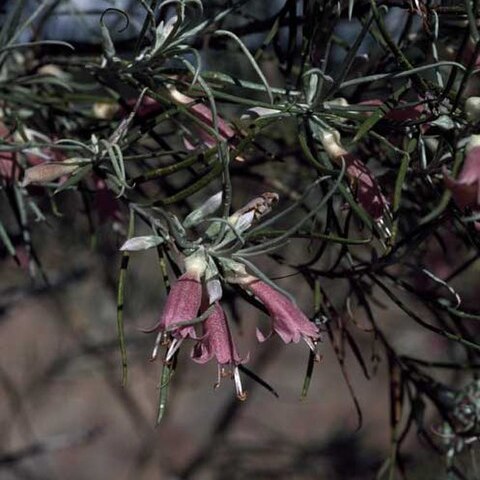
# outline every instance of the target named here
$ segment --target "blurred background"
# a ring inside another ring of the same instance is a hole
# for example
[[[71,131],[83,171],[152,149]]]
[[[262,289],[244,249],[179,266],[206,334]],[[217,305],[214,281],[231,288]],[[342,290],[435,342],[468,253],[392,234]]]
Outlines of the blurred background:
[[[58,480],[197,479],[356,480],[385,478],[382,466],[391,454],[389,361],[378,352],[377,340],[364,330],[369,322],[360,308],[355,310],[355,339],[368,365],[364,370],[350,351],[344,359],[350,377],[346,381],[331,342],[326,338],[320,346],[321,362],[316,365],[307,397],[300,399],[309,355],[304,343],[284,345],[276,336],[260,347],[253,336],[257,324],[269,325],[267,317],[230,291],[228,315],[238,326],[235,332],[241,357],[249,354],[248,368],[267,381],[278,394],[278,398],[246,375],[242,376],[249,397],[243,403],[236,398],[233,382],[226,377],[216,389],[217,369],[214,360],[202,367],[189,359],[190,348],[181,349],[178,367],[171,383],[167,415],[155,428],[161,361],[149,362],[154,337],[141,332],[157,322],[165,301],[156,251],[133,254],[127,277],[125,319],[129,364],[128,385],[121,387],[121,368],[116,328],[116,284],[121,261],[118,250],[124,240],[123,219],[106,222],[97,228],[94,242],[88,235],[88,220],[73,197],[62,196],[61,214],[37,225],[31,236],[49,283],[32,282],[27,272],[5,255],[0,261],[0,480]],[[107,7],[120,8],[129,14],[130,26],[114,36],[120,51],[128,52],[142,27],[145,12],[138,1],[73,0],[51,2],[33,26],[22,33],[21,41],[56,39],[71,42],[88,56],[101,44],[99,17]],[[444,359],[447,341],[412,322],[380,288],[372,288],[374,314],[390,342],[403,354],[430,360]],[[408,434],[401,460],[411,479],[446,479],[444,459],[425,444],[414,429]],[[310,293],[288,267],[267,259],[260,267],[296,298],[308,315],[312,314]],[[454,245],[448,254],[438,245],[426,241],[419,247],[426,262],[449,274],[464,262],[466,251]],[[201,49],[203,68],[229,69],[245,79],[253,73],[240,54],[220,55],[206,46]],[[452,285],[467,305],[478,308],[479,261],[474,261]],[[260,23],[282,8],[284,1],[251,1],[242,20]],[[266,190],[253,179],[234,177],[235,206]],[[344,304],[348,287],[343,280],[326,279],[322,286],[337,305]],[[425,428],[434,435],[442,421],[428,405],[419,407]],[[308,242],[289,245],[283,253],[301,263],[311,257]],[[336,33],[348,44],[360,32],[360,22],[340,22]],[[438,370],[434,378],[449,385],[463,386],[466,382],[458,370]],[[284,80],[273,65],[273,56],[266,55],[261,64],[271,85],[283,85]],[[388,20],[393,37],[406,12],[393,8]],[[248,48],[260,48],[265,31],[242,36]],[[360,71],[375,42],[368,36],[358,53]],[[423,306],[405,292],[404,300],[419,316],[430,316]],[[332,73],[345,55],[340,48],[330,56]],[[205,15],[227,2],[204,1]],[[0,4],[0,24],[16,0]],[[24,1],[25,18],[32,13],[40,1]],[[280,27],[280,48],[289,48],[286,27]],[[114,33],[123,18],[113,15],[108,23]],[[475,462],[468,460],[467,474],[476,479]],[[422,24],[418,15],[413,21],[413,31]],[[336,256],[334,251],[323,259],[326,265]],[[299,17],[304,2],[295,2]],[[356,400],[361,411],[361,420],[355,405]]]
[[[236,319],[242,323],[236,333],[240,355],[250,353],[249,368],[268,381],[279,394],[279,399],[244,377],[248,398],[244,403],[236,399],[233,382],[226,377],[215,390],[217,373],[214,360],[205,366],[191,362],[188,348],[182,349],[177,370],[171,386],[167,417],[155,428],[156,408],[161,361],[148,362],[154,339],[138,330],[153,325],[158,319],[164,300],[156,287],[160,281],[154,253],[139,253],[134,256],[128,275],[126,318],[129,360],[128,386],[121,388],[121,368],[115,324],[115,278],[120,263],[116,251],[95,252],[86,248],[67,224],[50,236],[57,239],[39,252],[53,287],[42,289],[29,288],[26,274],[14,266],[13,261],[2,261],[1,294],[0,379],[3,393],[0,398],[2,453],[0,457],[1,478],[140,479],[274,479],[371,479],[389,454],[389,391],[386,360],[380,359],[368,381],[355,360],[347,355],[346,364],[363,416],[363,427],[357,431],[358,417],[330,342],[320,344],[321,362],[316,366],[307,399],[299,400],[309,353],[304,343],[285,346],[276,336],[261,346],[254,340],[254,329],[260,320],[258,311],[241,299],[235,299]],[[378,315],[397,348],[428,359],[442,358],[442,340],[415,327],[407,317],[399,314],[386,297],[377,293]],[[405,459],[413,478],[443,478],[442,458],[419,446],[414,433],[407,443]],[[277,282],[302,300],[302,289],[287,277]],[[369,335],[357,335],[360,349],[373,353],[374,347]],[[427,414],[425,423],[433,428],[440,420]],[[104,236],[98,243],[104,249],[112,244]],[[282,269],[275,268],[276,276],[282,277]],[[356,321],[366,323],[360,316]]]

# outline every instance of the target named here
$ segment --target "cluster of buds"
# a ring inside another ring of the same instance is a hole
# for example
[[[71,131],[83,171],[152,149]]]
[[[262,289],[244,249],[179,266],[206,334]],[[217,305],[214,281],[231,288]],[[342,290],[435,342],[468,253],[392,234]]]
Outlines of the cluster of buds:
[[[223,287],[228,284],[233,284],[241,288],[263,305],[271,319],[271,330],[266,336],[257,328],[257,338],[261,343],[275,333],[286,343],[297,343],[302,339],[314,353],[320,337],[320,331],[317,325],[308,318],[290,297],[267,279],[248,274],[245,265],[233,258],[231,244],[239,241],[238,237],[256,221],[270,211],[271,206],[279,197],[273,193],[264,193],[227,218],[227,222],[235,233],[228,229],[222,233],[221,223],[213,219],[200,241],[188,245],[184,259],[184,273],[173,282],[158,323],[145,332],[157,333],[152,359],[156,358],[161,345],[166,346],[165,362],[170,362],[186,339],[195,342],[190,355],[195,362],[204,363],[215,357],[218,365],[218,386],[222,377],[229,376],[234,379],[237,397],[242,400],[247,397],[241,382],[239,366],[248,360],[248,354],[243,358],[238,354],[227,317],[221,303]],[[182,222],[185,227],[197,226],[221,204],[222,196],[218,194],[210,198],[201,208],[194,211]],[[122,250],[133,251],[149,248],[167,240],[161,237],[133,237],[123,245]]]

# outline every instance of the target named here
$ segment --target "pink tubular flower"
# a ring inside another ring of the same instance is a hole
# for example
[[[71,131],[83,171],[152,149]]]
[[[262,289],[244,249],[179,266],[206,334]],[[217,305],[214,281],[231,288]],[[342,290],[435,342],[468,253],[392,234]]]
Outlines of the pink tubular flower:
[[[9,180],[18,178],[18,174],[19,168],[15,161],[14,152],[7,152],[3,151],[5,152],[0,152],[0,178],[4,178]],[[0,140],[4,142],[9,139],[10,132],[2,122],[0,122]]]
[[[238,354],[234,345],[231,334],[225,314],[219,302],[215,302],[213,308],[212,312],[203,323],[204,336],[195,346],[192,352],[192,359],[198,363],[203,364],[216,357],[218,364],[218,380],[215,387],[219,386],[222,377],[232,374],[235,384],[237,396],[240,400],[246,400],[246,392],[244,391],[241,383],[238,365],[247,361],[241,359]]]
[[[475,52],[476,44],[474,40],[470,37],[467,43],[466,48],[463,49],[460,60],[461,63],[466,66],[470,63],[472,56]],[[452,53],[452,59],[454,59],[457,53],[457,50],[451,47],[447,47],[447,53]],[[480,65],[480,56],[477,56],[474,61],[474,67],[479,69]]]
[[[338,132],[325,132],[321,139],[324,148],[330,158],[338,165],[342,165],[342,158],[345,163],[345,172],[350,181],[352,188],[355,193],[359,203],[370,215],[377,222],[382,223],[383,218],[389,211],[389,203],[382,193],[378,182],[373,174],[363,161],[351,153],[346,151],[340,141],[340,137]]]
[[[377,108],[374,107],[382,107],[383,113],[382,120],[395,123],[402,124],[409,122],[416,122],[419,130],[423,134],[427,133],[431,126],[430,122],[421,122],[422,115],[428,113],[425,104],[421,103],[414,105],[406,105],[406,102],[400,101],[393,107],[389,102],[388,106],[382,99],[371,99],[357,103],[361,106],[372,106],[372,111],[360,112],[364,115],[371,116]],[[388,129],[385,133],[392,144],[401,148],[403,140],[403,137],[398,130],[387,127]]]
[[[0,178],[10,181],[18,180],[22,169],[17,161],[18,153],[11,151],[0,152]],[[28,165],[35,166],[44,162],[46,158],[53,158],[55,152],[51,153],[50,149],[44,149],[40,155],[30,152],[25,153]],[[0,143],[6,142],[5,143],[12,141],[12,135],[10,130],[6,127],[4,123],[0,121]]]
[[[143,97],[141,102],[136,112],[136,117],[141,119],[150,117],[155,115],[161,113],[163,109],[161,104],[156,100],[146,95]],[[132,110],[135,106],[137,102],[137,98],[129,98],[125,100],[126,105]],[[128,115],[129,111],[121,107],[118,111],[118,115],[122,117]]]
[[[115,221],[120,221],[122,218],[120,207],[120,202],[110,190],[104,180],[100,178],[94,179],[95,186],[94,203],[95,211],[97,214],[100,225],[110,220]]]
[[[152,116],[161,113],[162,108],[158,101],[150,97],[146,96],[143,98],[138,110],[137,109],[136,115],[141,118]],[[134,107],[138,99],[130,99],[126,102],[133,107]]]
[[[213,127],[213,113],[209,107],[202,103],[194,103],[196,99],[186,96],[173,87],[170,90],[170,94],[173,99],[182,105],[186,105],[192,114],[193,114],[200,120],[211,127]],[[217,116],[218,131],[222,138],[226,140],[230,139],[235,136],[235,132],[232,128],[221,116]],[[211,141],[215,143],[215,140],[211,136]]]
[[[170,360],[181,344],[183,340],[190,337],[196,339],[196,335],[195,328],[191,325],[176,326],[177,324],[190,321],[196,318],[200,309],[202,297],[202,288],[200,279],[205,269],[204,262],[196,258],[188,257],[185,262],[186,264],[186,272],[178,278],[171,288],[169,293],[159,322],[152,328],[146,331],[147,333],[152,332],[158,332],[152,356],[152,360],[156,358],[159,346],[166,333],[170,332],[173,339],[168,349],[166,357],[166,361]]]
[[[368,167],[358,158],[351,153],[347,153],[343,157],[345,161],[346,169],[346,174],[349,178],[352,184],[353,190],[356,194],[358,201],[374,220],[380,220],[388,209],[388,202],[382,193],[379,185],[376,179]]]
[[[3,178],[7,180],[18,179],[19,175],[19,169],[16,163],[14,155],[12,152],[0,152],[0,178]]]
[[[171,86],[170,91],[171,97],[178,103],[187,107],[189,111],[203,123],[213,128],[214,124],[214,120],[213,113],[210,107],[202,103],[195,103],[195,99],[184,95],[175,88]],[[218,143],[216,138],[203,128],[194,128],[195,139],[200,141],[193,141],[191,137],[186,137],[184,142],[187,149],[190,150],[197,148],[198,144],[203,145],[208,148],[212,148]],[[218,132],[220,139],[228,143],[231,148],[235,142],[235,132],[228,122],[223,118],[218,113],[216,117]],[[243,157],[237,156],[236,161],[244,161]]]
[[[209,106],[202,103],[196,103],[194,98],[184,95],[172,86],[170,89],[170,95],[176,102],[187,107],[188,111],[203,123],[213,128],[214,123],[213,118],[213,113]],[[187,150],[195,150],[199,144],[209,148],[213,147],[218,144],[216,138],[204,129],[193,126],[195,140],[193,140],[193,136],[189,136],[184,139],[184,143]],[[149,96],[145,96],[136,112],[137,118],[147,118],[160,113],[165,110],[161,103]],[[235,132],[229,123],[219,115],[216,116],[219,137],[230,144],[234,143]],[[127,99],[126,102],[128,106],[133,108],[136,103],[137,99]],[[120,116],[124,116],[129,112],[122,108],[119,110]],[[243,162],[243,157],[238,156],[236,159]]]
[[[452,193],[453,198],[458,207],[463,210],[469,208],[476,212],[480,211],[480,135],[472,135],[472,136],[466,148],[466,154],[464,163],[461,171],[457,179],[454,179],[444,172],[444,181],[445,185]],[[480,230],[480,223],[476,222],[476,228]]]
[[[266,283],[253,276],[246,276],[239,279],[238,283],[257,297],[265,306],[269,313],[272,320],[272,331],[266,336],[257,328],[257,338],[261,343],[271,336],[273,332],[277,333],[285,343],[293,342],[297,344],[302,337],[312,351],[315,351],[315,344],[320,338],[320,333],[318,327],[306,317],[306,316],[295,304],[284,295]]]
[[[173,87],[170,87],[170,93],[172,98],[181,105],[185,105],[192,114],[208,126],[213,127],[213,113],[209,107],[202,103],[195,103],[195,99],[183,94]],[[162,112],[164,108],[158,101],[146,95],[142,101],[135,115],[140,118],[148,117]],[[230,139],[235,136],[235,132],[225,119],[218,115],[217,116],[218,130],[221,137],[226,140]],[[128,99],[126,102],[128,106],[133,107],[136,103],[137,99]],[[216,143],[214,138],[204,132],[206,137],[212,144]],[[119,112],[124,115],[126,114],[125,109]]]
[[[420,104],[411,106],[403,106],[401,101],[397,107],[388,110],[385,115],[385,119],[399,122],[403,122],[419,120],[421,116],[425,109],[424,105]],[[361,101],[358,105],[377,107],[384,105],[385,101],[378,99],[371,99],[369,100]],[[372,111],[367,113],[371,115]]]

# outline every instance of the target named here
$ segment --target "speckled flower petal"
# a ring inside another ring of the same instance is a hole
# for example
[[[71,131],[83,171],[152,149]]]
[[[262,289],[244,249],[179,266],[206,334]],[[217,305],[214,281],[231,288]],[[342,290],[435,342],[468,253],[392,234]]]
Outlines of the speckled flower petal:
[[[272,320],[272,328],[274,333],[278,334],[285,343],[298,343],[303,338],[310,346],[321,337],[318,327],[306,317],[306,315],[291,301],[284,295],[266,283],[254,277],[246,277],[240,284],[252,293],[264,304],[268,311]],[[257,337],[261,342],[266,340],[271,334],[266,336],[257,329]]]

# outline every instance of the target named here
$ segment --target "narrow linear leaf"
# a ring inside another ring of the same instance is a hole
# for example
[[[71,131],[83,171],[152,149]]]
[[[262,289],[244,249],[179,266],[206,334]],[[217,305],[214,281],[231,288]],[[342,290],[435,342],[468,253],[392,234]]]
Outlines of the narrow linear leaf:
[[[238,365],[239,370],[246,374],[247,376],[251,378],[256,382],[263,387],[273,395],[277,398],[279,398],[279,395],[277,391],[270,385],[264,380],[251,370],[244,366],[245,365],[239,364],[241,365]]]
[[[161,372],[159,388],[159,394],[157,412],[156,425],[158,426],[164,417],[165,416],[168,399],[169,388],[170,382],[172,378],[175,371],[176,359],[177,354],[175,354],[174,359],[170,362],[164,361]]]
[[[350,377],[346,368],[344,356],[336,342],[334,334],[331,326],[327,323],[327,330],[330,341],[334,349],[335,354],[340,367],[343,378],[348,389],[354,405],[357,415],[358,424],[357,425],[356,431],[360,430],[362,426],[363,422],[363,416],[359,401],[356,395],[351,382]]]
[[[12,243],[8,234],[1,221],[0,219],[0,238],[5,247],[10,255],[14,257],[16,255],[15,248]]]
[[[126,251],[122,254],[121,265],[117,288],[117,332],[121,357],[122,369],[122,385],[125,386],[127,382],[128,370],[127,350],[126,346],[123,315],[124,311],[124,300],[126,280],[126,276],[130,255],[128,251]],[[128,231],[128,237],[130,238],[133,236],[135,215],[132,209],[130,212]]]
[[[247,48],[241,40],[233,33],[229,31],[225,30],[217,30],[214,35],[222,35],[227,36],[235,40],[247,58],[258,75],[260,79],[265,87],[270,103],[273,104],[273,95],[270,87],[266,78],[258,65],[258,64]]]
[[[309,351],[309,356],[304,381],[300,398],[301,400],[305,400],[307,396],[310,385],[314,367],[316,359],[316,357],[315,353],[310,350]]]
[[[303,400],[306,398],[310,385],[314,367],[317,356],[313,351],[309,350],[309,357],[305,376],[301,394],[300,399]],[[314,287],[314,306],[315,316],[320,313],[322,302],[323,297],[321,288],[319,280],[315,278]]]

